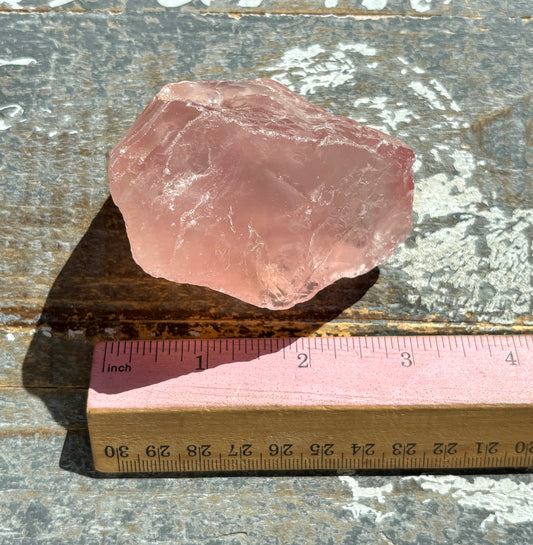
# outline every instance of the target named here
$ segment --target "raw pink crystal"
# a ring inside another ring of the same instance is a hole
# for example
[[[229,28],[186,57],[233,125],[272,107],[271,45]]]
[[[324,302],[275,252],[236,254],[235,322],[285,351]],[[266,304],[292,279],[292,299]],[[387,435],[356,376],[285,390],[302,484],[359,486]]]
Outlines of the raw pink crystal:
[[[178,282],[205,286],[231,295],[258,306],[274,309],[287,308],[307,299],[339,278],[361,275],[387,259],[411,230],[414,152],[399,140],[347,118],[332,115],[304,100],[279,83],[264,79],[241,82],[183,82],[166,85],[155,97],[110,154],[109,175],[112,196],[124,217],[134,259],[148,274]]]

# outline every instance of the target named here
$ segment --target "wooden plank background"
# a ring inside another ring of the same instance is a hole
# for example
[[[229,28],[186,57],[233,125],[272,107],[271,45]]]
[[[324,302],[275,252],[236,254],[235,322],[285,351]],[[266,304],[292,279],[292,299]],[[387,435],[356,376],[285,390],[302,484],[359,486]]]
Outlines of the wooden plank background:
[[[88,449],[84,405],[93,344],[106,339],[241,336],[467,333],[524,333],[533,331],[531,266],[533,230],[532,133],[533,34],[530,2],[379,1],[190,1],[159,0],[50,2],[4,0],[0,5],[0,239],[2,248],[0,306],[0,543],[411,543],[528,543],[533,539],[533,488],[530,474],[416,477],[385,476],[278,478],[95,479]],[[132,261],[120,213],[108,198],[106,154],[163,84],[184,79],[247,79],[262,76],[274,77],[318,105],[398,135],[416,150],[415,226],[408,240],[388,262],[361,278],[337,282],[306,303],[286,311],[265,311],[203,288],[173,284],[147,276]]]

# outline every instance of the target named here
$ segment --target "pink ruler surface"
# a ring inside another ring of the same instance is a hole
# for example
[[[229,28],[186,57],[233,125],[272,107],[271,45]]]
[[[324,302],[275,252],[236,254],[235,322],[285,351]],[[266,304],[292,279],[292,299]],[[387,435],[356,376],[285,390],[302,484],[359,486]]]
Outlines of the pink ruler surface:
[[[169,409],[243,407],[378,406],[465,405],[512,405],[533,403],[533,335],[514,336],[417,336],[333,338],[128,341],[100,343],[95,348],[88,402],[88,409]]]

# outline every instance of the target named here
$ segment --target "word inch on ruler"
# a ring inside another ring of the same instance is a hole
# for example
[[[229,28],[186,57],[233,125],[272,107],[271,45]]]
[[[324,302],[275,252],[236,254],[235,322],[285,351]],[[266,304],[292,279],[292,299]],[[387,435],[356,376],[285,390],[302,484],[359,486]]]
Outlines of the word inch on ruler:
[[[95,467],[102,472],[185,472],[327,470],[406,470],[457,468],[533,467],[533,335],[496,336],[414,336],[382,337],[128,341],[100,343],[95,349],[88,401],[88,420]]]

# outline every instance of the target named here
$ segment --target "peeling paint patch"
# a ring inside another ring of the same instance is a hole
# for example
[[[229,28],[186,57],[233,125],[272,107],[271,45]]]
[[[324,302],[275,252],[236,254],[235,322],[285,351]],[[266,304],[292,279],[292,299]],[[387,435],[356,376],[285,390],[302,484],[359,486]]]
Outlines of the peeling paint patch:
[[[254,8],[258,7],[262,4],[262,0],[239,0],[238,5],[240,7]]]
[[[423,98],[427,100],[431,108],[442,110],[445,110],[445,107],[438,97],[436,93],[431,89],[422,83],[418,81],[414,81],[409,83],[409,87],[418,95]]]
[[[400,104],[395,104],[391,107],[388,106],[389,97],[381,96],[377,96],[373,97],[363,97],[354,101],[353,106],[357,108],[362,105],[365,105],[366,109],[370,108],[378,111],[377,115],[383,120],[385,126],[371,125],[386,132],[390,130],[396,131],[399,125],[403,123],[408,123],[417,117],[414,113],[406,108],[400,107]],[[355,118],[361,121],[361,117],[356,113]]]
[[[23,114],[24,110],[20,105],[16,104],[11,104],[0,107],[0,131],[4,131],[12,127],[16,123],[17,119]]]
[[[324,88],[335,87],[352,79],[356,69],[355,65],[345,52],[338,48],[324,59],[322,57],[326,52],[320,44],[314,44],[305,48],[295,47],[285,51],[278,63],[268,68],[268,72],[273,72],[272,78],[302,95],[315,92],[317,88]]]
[[[351,489],[353,500],[343,508],[351,512],[356,521],[362,516],[370,516],[374,518],[377,523],[381,522],[385,519],[395,516],[393,512],[387,512],[380,506],[386,502],[386,497],[393,492],[393,483],[388,483],[382,486],[372,487],[364,487],[360,486],[356,478],[349,476],[340,476],[339,479]]]
[[[497,206],[489,206],[476,184],[472,183],[483,161],[476,161],[473,155],[465,150],[456,149],[446,154],[457,172],[455,176],[442,172],[417,180],[415,185],[414,208],[419,220],[412,234],[415,245],[401,245],[389,261],[389,265],[397,267],[410,276],[410,287],[407,291],[407,297],[414,302],[423,293],[434,292],[435,298],[421,301],[428,313],[438,312],[437,306],[445,304],[454,309],[461,315],[470,312],[476,312],[477,319],[490,321],[496,312],[501,323],[512,323],[515,316],[530,313],[531,288],[528,259],[529,243],[528,229],[533,222],[533,211],[517,208],[511,217]],[[436,221],[443,225],[437,230],[425,229],[425,223]],[[450,263],[463,262],[460,268],[451,267]],[[451,296],[449,286],[455,287],[455,293]],[[435,154],[440,157],[441,150],[435,150]],[[429,272],[420,275],[421,268]]]
[[[433,87],[444,97],[450,102],[450,106],[453,110],[458,112],[461,111],[457,104],[452,98],[450,94],[444,86],[440,82],[433,78],[430,82]],[[414,67],[413,70],[416,71]]]
[[[460,176],[466,179],[471,178],[475,170],[478,165],[483,165],[485,161],[480,161],[476,162],[473,155],[469,152],[465,150],[461,150],[455,149],[451,154],[453,162],[454,168],[458,171]]]
[[[54,8],[62,6],[70,3],[74,1],[75,0],[52,0],[49,2],[49,6],[52,8]]]
[[[187,4],[191,2],[193,0],[157,0],[160,5],[164,7],[180,7]]]
[[[373,56],[377,55],[377,49],[365,43],[353,42],[355,43],[341,42],[332,51],[328,52],[319,44],[313,44],[306,47],[294,47],[285,51],[280,60],[267,68],[269,76],[301,95],[313,93],[320,88],[334,88],[354,79],[359,61],[358,56]]]
[[[9,9],[24,9],[24,5],[23,7],[17,0],[2,0],[2,4],[6,5]]]
[[[384,9],[387,5],[387,0],[363,0],[362,5],[366,8],[370,10],[379,10]]]
[[[488,516],[481,522],[481,528],[486,531],[495,524],[520,524],[533,523],[533,483],[516,482],[508,478],[496,479],[481,476],[468,480],[462,477],[450,475],[438,476],[424,475],[406,478],[414,481],[424,490],[433,492],[454,499],[464,508],[488,512]]]
[[[28,66],[37,64],[36,59],[29,57],[23,57],[25,58],[7,59],[0,59],[0,66]]]
[[[430,10],[431,8],[432,0],[410,0],[411,8],[420,13],[424,13]]]
[[[357,43],[349,44],[340,42],[337,47],[342,51],[354,51],[362,55],[367,56],[375,56],[377,52],[376,48],[370,46],[364,43]]]

